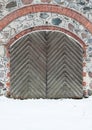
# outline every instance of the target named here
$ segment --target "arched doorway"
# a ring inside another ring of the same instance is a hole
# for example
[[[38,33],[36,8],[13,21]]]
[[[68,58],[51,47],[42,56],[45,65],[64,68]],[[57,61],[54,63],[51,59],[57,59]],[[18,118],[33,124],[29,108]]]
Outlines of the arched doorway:
[[[83,89],[82,85],[83,79],[82,72],[83,74],[83,65],[82,67],[83,61],[83,49],[80,44],[69,37],[63,33],[54,31],[38,31],[33,33],[32,33],[25,36],[10,46],[10,71],[11,75],[10,82],[11,83],[10,90],[11,95],[15,98],[19,98],[23,99],[28,98],[82,98],[83,96]]]

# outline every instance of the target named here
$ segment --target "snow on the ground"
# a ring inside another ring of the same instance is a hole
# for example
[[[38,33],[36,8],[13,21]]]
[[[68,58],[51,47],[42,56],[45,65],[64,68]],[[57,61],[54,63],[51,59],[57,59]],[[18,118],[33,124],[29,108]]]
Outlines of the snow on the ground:
[[[45,100],[41,99],[35,100],[31,99],[25,100],[19,100],[9,99],[5,97],[0,97],[0,130],[92,130],[92,97],[85,99],[76,100],[70,99],[49,100]]]

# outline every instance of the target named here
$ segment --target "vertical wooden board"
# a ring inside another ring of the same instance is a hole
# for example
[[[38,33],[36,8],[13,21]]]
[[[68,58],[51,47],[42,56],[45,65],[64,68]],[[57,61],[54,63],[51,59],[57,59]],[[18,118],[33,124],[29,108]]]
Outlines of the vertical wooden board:
[[[83,97],[82,78],[82,64],[83,50],[81,46],[75,41],[70,38],[64,34],[62,33],[54,32],[52,33],[51,31],[51,35],[49,32],[48,39],[48,51],[47,56],[48,54],[47,65],[47,98],[81,98]],[[54,40],[53,35],[55,35],[55,39]]]
[[[46,98],[46,63],[46,55],[45,40],[42,34],[41,35],[39,31],[39,33],[35,33],[30,35],[30,34],[26,36],[20,40],[18,41],[10,47],[10,55],[11,55],[10,61],[11,65],[10,69],[11,77],[11,88],[10,86],[11,95],[15,98],[19,98],[23,99],[28,98]]]

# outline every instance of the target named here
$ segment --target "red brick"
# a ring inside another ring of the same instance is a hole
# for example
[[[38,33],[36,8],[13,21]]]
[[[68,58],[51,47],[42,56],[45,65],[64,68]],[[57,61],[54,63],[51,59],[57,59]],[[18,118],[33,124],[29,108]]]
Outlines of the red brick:
[[[78,41],[79,41],[79,43],[83,46],[83,50],[85,47],[85,43],[77,36],[71,32],[63,28],[61,28],[53,26],[37,26],[39,27],[35,27],[28,29],[27,29],[21,32],[11,39],[10,40],[7,44],[7,48],[8,47],[15,41],[16,38],[16,40],[20,38],[24,35],[30,32],[38,30],[58,30],[67,34],[72,37]],[[85,53],[84,57],[86,55]]]
[[[82,76],[83,74],[83,77],[86,77],[86,72],[83,72]]]
[[[57,5],[53,5],[45,4],[46,5],[40,4],[41,5],[37,4],[39,5],[30,5],[17,10],[18,11],[15,11],[8,15],[4,18],[1,20],[0,21],[0,28],[1,30],[6,26],[12,21],[19,17],[20,17],[29,13],[32,12],[36,13],[37,12],[53,12],[58,13],[62,15],[65,15],[76,20],[80,23],[86,28],[87,28],[88,31],[92,33],[92,23],[85,17],[79,13],[71,9],[63,7],[61,7]]]
[[[7,77],[10,77],[10,72],[8,72],[7,75]]]
[[[85,86],[86,86],[86,82],[82,82],[82,85]]]
[[[6,82],[6,86],[9,87],[10,87],[10,82]]]
[[[9,57],[10,57],[10,54],[8,50],[8,47],[6,45],[4,46],[6,50],[6,56]]]
[[[83,57],[86,58],[87,56],[86,52],[85,54],[84,52]]]

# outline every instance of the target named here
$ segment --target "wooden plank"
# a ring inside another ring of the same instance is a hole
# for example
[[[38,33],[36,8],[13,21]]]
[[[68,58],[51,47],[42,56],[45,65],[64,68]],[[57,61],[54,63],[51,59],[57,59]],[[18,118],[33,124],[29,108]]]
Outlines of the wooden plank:
[[[11,58],[10,59],[11,65],[10,69],[11,77],[10,83],[11,81],[11,88],[10,86],[11,95],[15,98],[19,98],[23,99],[28,98],[75,98],[81,98],[83,97],[82,78],[82,73],[83,69],[82,66],[83,48],[75,41],[70,38],[64,34],[59,32],[45,31],[39,31],[41,32],[37,32],[29,34],[18,41],[12,45],[11,44],[10,51]]]
[[[29,35],[22,39],[18,42],[12,45],[10,49],[11,57],[11,71],[10,69],[11,77],[11,85],[10,89],[11,93],[14,98],[19,98],[23,99],[28,98],[45,98],[46,96],[46,61],[46,51],[44,51],[45,47],[44,39],[41,35],[42,39],[37,40],[33,40],[39,37],[34,33],[33,35],[32,33],[32,37]],[[43,51],[40,51],[41,50]]]
[[[56,31],[55,39],[57,39],[53,44],[52,40],[51,42],[53,35],[50,35],[49,39],[48,40],[48,44],[49,48],[48,51],[47,73],[47,98],[81,98],[83,96],[82,83],[82,60],[83,50],[81,46],[76,42],[75,42],[66,36],[67,35],[62,34],[59,36],[59,40],[58,41],[58,36]],[[63,62],[63,66],[62,64]]]

